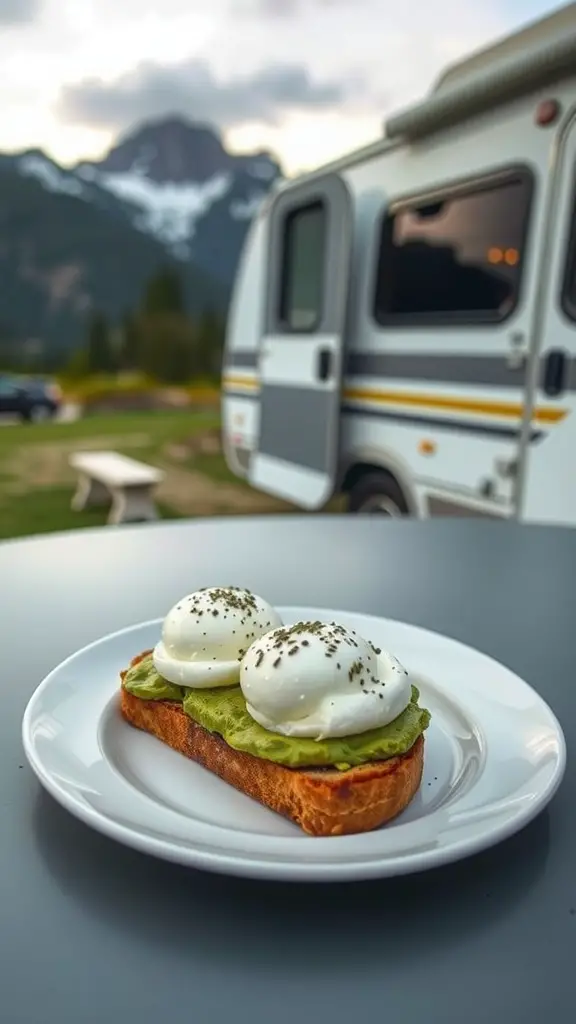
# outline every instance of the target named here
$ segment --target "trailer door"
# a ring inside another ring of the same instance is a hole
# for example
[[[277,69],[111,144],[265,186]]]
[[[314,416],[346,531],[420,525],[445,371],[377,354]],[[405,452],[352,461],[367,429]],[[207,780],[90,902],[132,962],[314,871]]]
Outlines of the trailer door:
[[[257,448],[251,461],[250,480],[255,487],[311,510],[321,508],[334,493],[338,469],[341,391],[351,245],[351,200],[345,183],[336,175],[326,175],[279,193],[270,209],[268,225],[268,259],[264,322],[259,361],[260,395],[260,421]]]

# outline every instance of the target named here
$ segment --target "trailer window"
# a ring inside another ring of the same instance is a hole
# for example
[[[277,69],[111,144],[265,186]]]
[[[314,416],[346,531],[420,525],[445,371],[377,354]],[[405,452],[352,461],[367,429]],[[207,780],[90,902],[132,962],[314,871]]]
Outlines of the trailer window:
[[[380,323],[403,322],[426,324],[501,321],[513,311],[518,300],[532,188],[530,175],[518,173],[504,180],[452,190],[425,202],[421,200],[399,206],[386,217],[382,227],[375,297],[375,316]]]
[[[314,202],[291,212],[286,216],[284,228],[279,317],[284,329],[295,332],[313,332],[321,321],[324,286],[327,227],[326,207],[322,202]]]

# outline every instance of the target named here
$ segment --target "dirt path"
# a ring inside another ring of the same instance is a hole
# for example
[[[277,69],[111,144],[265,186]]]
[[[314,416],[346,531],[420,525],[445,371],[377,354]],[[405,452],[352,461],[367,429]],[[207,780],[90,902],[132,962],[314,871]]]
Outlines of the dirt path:
[[[211,479],[205,475],[196,471],[178,468],[162,462],[161,467],[166,473],[165,479],[158,489],[158,499],[182,515],[250,514],[287,511],[292,507],[278,500],[247,489]]]
[[[150,437],[143,433],[141,434],[95,437],[78,441],[29,444],[16,447],[2,465],[2,472],[13,478],[6,482],[3,489],[12,494],[26,493],[36,487],[52,487],[74,482],[75,474],[67,462],[73,451],[86,450],[111,450],[119,447],[141,449],[151,444]]]

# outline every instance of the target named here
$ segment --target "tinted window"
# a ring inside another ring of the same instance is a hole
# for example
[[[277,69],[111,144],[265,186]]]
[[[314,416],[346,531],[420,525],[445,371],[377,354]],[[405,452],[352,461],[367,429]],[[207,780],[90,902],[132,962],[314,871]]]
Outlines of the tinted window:
[[[321,320],[322,309],[326,247],[326,209],[320,201],[291,212],[286,218],[284,232],[284,248],[281,280],[280,319],[284,327],[295,332],[313,331]]]
[[[520,175],[502,182],[455,193],[446,193],[425,204],[404,205],[385,219],[382,231],[375,301],[375,314],[378,321],[402,320],[425,323],[500,320],[510,313],[517,304],[531,196],[531,179]]]

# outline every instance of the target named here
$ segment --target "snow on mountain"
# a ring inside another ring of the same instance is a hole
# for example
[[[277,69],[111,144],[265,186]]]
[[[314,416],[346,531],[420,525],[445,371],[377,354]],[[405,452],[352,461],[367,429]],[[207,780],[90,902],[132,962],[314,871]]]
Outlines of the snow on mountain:
[[[82,199],[123,219],[127,218],[136,226],[136,221],[139,211],[128,199],[118,199],[113,191],[105,187],[104,183],[99,183],[97,175],[79,176],[76,170],[63,168],[41,151],[32,150],[22,153],[8,156],[4,155],[0,156],[0,164],[14,168],[21,176],[36,179],[49,192],[69,195]]]
[[[207,212],[214,201],[224,196],[231,185],[231,176],[229,172],[222,172],[201,183],[159,183],[151,180],[136,166],[131,171],[115,173],[101,171],[91,165],[82,165],[75,171],[79,177],[109,191],[122,200],[127,201],[139,211],[133,220],[136,226],[156,237],[185,256],[187,252],[187,244],[193,235],[196,218]]]
[[[23,175],[33,177],[40,181],[49,191],[60,192],[76,196],[83,196],[86,191],[83,184],[73,172],[67,172],[59,167],[42,153],[30,152],[17,157],[17,167]]]
[[[264,197],[263,195],[256,195],[248,199],[234,199],[230,202],[229,209],[231,217],[237,220],[250,220],[256,215]]]

